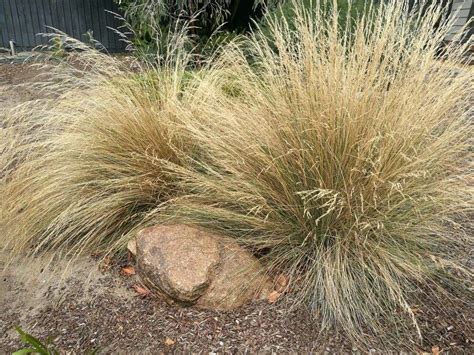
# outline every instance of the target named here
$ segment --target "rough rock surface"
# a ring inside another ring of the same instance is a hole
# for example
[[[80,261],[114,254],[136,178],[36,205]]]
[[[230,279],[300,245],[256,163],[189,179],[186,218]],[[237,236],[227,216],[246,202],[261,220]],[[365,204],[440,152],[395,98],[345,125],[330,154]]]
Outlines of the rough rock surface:
[[[254,299],[265,298],[272,289],[272,285],[268,278],[264,275],[264,271],[261,265],[256,258],[247,251],[243,249],[234,241],[222,238],[220,238],[219,243],[221,250],[221,257],[219,269],[206,292],[197,302],[197,306],[208,309],[231,309],[242,305]]]
[[[218,244],[215,239],[199,230],[186,226],[159,226],[145,229],[140,232],[137,238],[137,257],[139,274],[149,286],[157,289],[174,300],[183,303],[193,303],[205,292],[219,263],[220,258]]]
[[[220,236],[216,236],[194,227],[183,225],[165,225],[146,228],[138,233],[136,243],[137,271],[143,282],[153,290],[159,292],[169,301],[189,305],[195,304],[201,308],[225,310],[233,309],[259,297],[266,297],[272,286],[268,278],[264,275],[263,268],[255,257],[240,247],[236,242]]]

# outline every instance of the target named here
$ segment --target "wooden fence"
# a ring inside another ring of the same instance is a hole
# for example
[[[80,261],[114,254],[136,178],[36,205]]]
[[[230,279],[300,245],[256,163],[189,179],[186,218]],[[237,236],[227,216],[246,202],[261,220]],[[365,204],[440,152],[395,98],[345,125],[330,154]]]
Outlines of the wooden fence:
[[[113,0],[0,0],[0,47],[8,48],[11,40],[15,42],[16,46],[22,49],[31,49],[39,45],[46,44],[48,40],[36,34],[51,32],[48,26],[58,29],[77,39],[84,41],[88,39],[87,31],[91,33],[94,39],[98,41],[111,52],[124,51],[125,45],[118,34],[114,33],[110,28],[119,28],[121,23],[110,11],[118,14],[119,10]]]
[[[39,45],[46,44],[46,38],[40,37],[38,33],[52,32],[47,26],[58,29],[79,40],[87,40],[87,32],[91,33],[94,39],[98,41],[111,52],[121,51],[125,50],[125,43],[120,40],[120,36],[109,28],[119,28],[122,22],[109,12],[120,13],[113,0],[0,0],[0,47],[9,48],[9,41],[14,41],[17,47],[21,49],[31,49]],[[473,17],[474,0],[444,0],[452,3],[452,14],[457,17],[453,27],[446,39],[451,39],[468,20]],[[471,25],[470,35],[474,34]],[[409,0],[413,4],[415,0]]]
[[[451,12],[455,19],[452,27],[446,39],[449,40],[453,38],[474,15],[474,0],[453,0],[452,10]],[[473,28],[471,23],[471,26],[468,35],[465,39],[467,39],[474,34]]]

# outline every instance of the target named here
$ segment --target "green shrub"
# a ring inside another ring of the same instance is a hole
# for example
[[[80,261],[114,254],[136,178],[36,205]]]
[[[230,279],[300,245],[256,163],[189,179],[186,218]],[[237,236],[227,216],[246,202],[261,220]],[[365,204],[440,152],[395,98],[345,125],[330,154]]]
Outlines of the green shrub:
[[[189,28],[189,33],[193,40],[192,49],[204,56],[213,53],[212,47],[226,43],[237,34],[245,32],[251,28],[253,23],[258,23],[265,28],[266,18],[275,17],[286,18],[291,22],[295,11],[293,1],[283,0],[259,0],[247,2],[238,0],[200,1],[142,0],[115,0],[123,10],[133,34],[132,41],[137,57],[151,59],[156,53],[156,49],[166,44],[168,35],[174,32],[175,28],[187,23]],[[366,11],[366,0],[338,0],[334,2],[330,0],[318,1],[306,0],[299,2],[298,6],[313,10],[317,6],[329,13],[336,7],[339,14],[340,25],[343,26],[346,19],[350,19],[351,23]],[[268,30],[264,30],[264,34],[268,34]],[[375,5],[380,1],[374,1]]]
[[[184,22],[190,23],[189,33],[192,37],[195,49],[203,54],[207,52],[208,40],[216,41],[215,37],[221,42],[226,40],[229,35],[247,29],[251,23],[253,18],[257,19],[263,14],[263,7],[274,5],[282,0],[257,0],[253,1],[227,0],[212,1],[208,0],[195,0],[191,1],[173,0],[115,0],[122,9],[133,33],[132,43],[140,55],[150,56],[155,52],[157,44],[159,46],[168,33],[172,32]]]
[[[340,24],[343,24],[347,18],[356,18],[366,12],[369,4],[376,5],[381,1],[375,0],[376,1],[358,0],[324,0],[320,1],[314,0],[302,0],[295,4],[292,0],[280,1],[279,6],[273,6],[270,8],[269,15],[286,18],[290,22],[294,19],[296,19],[294,15],[303,8],[309,11],[314,11],[317,7],[328,14],[334,9],[338,11],[338,20]]]

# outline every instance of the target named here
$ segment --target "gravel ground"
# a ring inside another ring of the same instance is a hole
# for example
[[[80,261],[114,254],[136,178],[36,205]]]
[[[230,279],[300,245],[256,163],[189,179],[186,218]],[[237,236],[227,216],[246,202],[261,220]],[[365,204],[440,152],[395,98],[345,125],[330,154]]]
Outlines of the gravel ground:
[[[55,343],[62,353],[81,353],[97,348],[103,353],[148,353],[173,351],[246,353],[263,352],[327,352],[331,353],[370,352],[384,353],[388,350],[427,352],[438,349],[458,353],[473,353],[473,320],[468,305],[445,300],[445,304],[449,306],[444,310],[435,310],[430,304],[416,305],[418,320],[425,336],[423,344],[408,343],[389,345],[381,343],[376,339],[366,338],[371,345],[355,346],[342,334],[331,332],[320,333],[319,323],[305,310],[288,311],[283,302],[270,305],[264,300],[230,312],[215,312],[169,305],[157,296],[137,293],[133,287],[141,284],[135,275],[126,276],[121,273],[122,268],[130,263],[125,259],[114,260],[105,267],[97,268],[97,260],[82,258],[68,265],[62,262],[54,268],[43,268],[41,262],[27,259],[12,264],[2,278],[0,285],[0,353],[9,353],[21,346],[13,327],[19,325],[41,339],[54,335]]]
[[[4,109],[5,110],[23,102],[39,98],[42,96],[35,90],[33,90],[26,85],[25,84],[31,83],[36,81],[37,77],[40,73],[39,69],[25,64],[9,64],[5,58],[4,59],[0,58],[0,115]]]
[[[308,312],[303,310],[288,311],[284,303],[278,302],[271,307],[264,300],[232,312],[215,312],[172,306],[155,296],[141,296],[133,288],[139,283],[135,276],[125,276],[121,274],[121,268],[129,262],[125,259],[118,259],[99,269],[96,260],[82,257],[67,265],[63,262],[52,268],[45,268],[42,262],[22,258],[9,265],[0,278],[0,354],[12,352],[21,346],[13,327],[19,325],[29,332],[43,339],[49,336],[56,336],[55,343],[62,353],[83,353],[87,350],[99,348],[101,353],[146,353],[183,351],[240,353],[261,351],[270,352],[324,352],[328,353],[371,352],[402,351],[435,353],[439,350],[444,352],[474,354],[474,316],[471,304],[450,298],[438,300],[439,304],[445,304],[444,310],[429,303],[413,305],[422,331],[425,336],[423,343],[384,344],[367,335],[367,342],[373,344],[355,347],[343,334],[332,331],[321,334],[318,320],[312,320]],[[38,98],[38,93],[28,89],[27,84],[16,88],[13,84],[26,84],[35,80],[37,70],[18,64],[0,64],[0,112],[21,102]],[[0,271],[5,267],[6,255],[0,253]],[[469,250],[458,251],[466,259],[473,260]]]

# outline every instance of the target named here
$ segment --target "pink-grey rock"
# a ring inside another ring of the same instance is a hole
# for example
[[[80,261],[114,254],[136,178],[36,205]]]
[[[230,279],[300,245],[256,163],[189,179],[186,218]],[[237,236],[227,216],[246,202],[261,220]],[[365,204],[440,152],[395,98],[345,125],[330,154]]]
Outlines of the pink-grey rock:
[[[163,225],[147,228],[139,232],[136,239],[137,272],[147,286],[163,295],[170,302],[175,302],[186,305],[195,305],[201,308],[225,310],[233,309],[253,300],[266,297],[272,288],[272,284],[264,273],[262,266],[252,254],[241,248],[234,240],[211,234],[195,227],[184,225]]]
[[[193,303],[204,294],[210,283],[220,260],[219,249],[217,241],[202,231],[188,226],[171,226],[158,226],[145,229],[140,232],[137,237],[137,255],[138,271],[144,282],[152,288],[157,290],[175,301],[183,303]]]
[[[268,277],[264,274],[264,270],[261,265],[255,257],[247,251],[241,248],[235,241],[220,237],[219,242],[221,250],[221,258],[218,271],[204,295],[199,298],[196,305],[201,308],[223,310],[233,309],[251,301],[257,299],[266,298],[272,289],[272,285]]]
[[[137,253],[136,248],[136,239],[131,239],[127,244],[127,248],[130,253],[134,256],[136,256]]]

